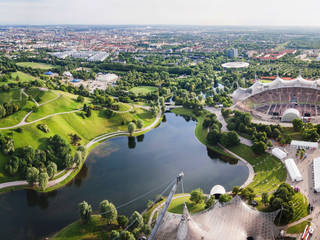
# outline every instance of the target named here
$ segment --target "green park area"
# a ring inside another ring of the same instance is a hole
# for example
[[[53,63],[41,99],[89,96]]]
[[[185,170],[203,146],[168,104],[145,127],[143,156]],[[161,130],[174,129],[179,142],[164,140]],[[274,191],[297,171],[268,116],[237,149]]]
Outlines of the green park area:
[[[137,87],[134,87],[130,89],[130,93],[131,92],[137,95],[146,95],[150,93],[155,92],[157,89],[157,87],[149,86],[141,86]]]
[[[49,64],[42,63],[32,62],[18,62],[17,65],[23,67],[29,67],[35,69],[49,70],[50,69],[54,67],[53,65]]]
[[[253,151],[249,146],[243,144],[239,144],[239,145],[229,148],[230,150],[250,163],[253,167],[255,174],[253,181],[248,185],[254,189],[256,194],[260,194],[264,192],[270,192],[276,189],[281,183],[285,181],[287,176],[287,172],[284,165],[276,158],[268,153],[261,154],[257,155]]]
[[[186,203],[186,205],[190,214],[192,214],[203,211],[205,208],[205,203],[204,201],[200,203],[197,204],[193,202],[190,200],[190,196],[184,196],[186,197],[181,197],[173,199],[170,204],[168,210],[168,212],[179,214],[182,214],[184,209],[184,203]]]
[[[83,223],[79,220],[67,226],[63,229],[57,234],[50,239],[54,240],[77,240],[98,239],[105,239],[106,224],[104,220],[102,219],[100,215],[93,215],[88,223]]]
[[[311,224],[311,219],[309,219],[307,220],[302,222],[288,228],[286,231],[288,234],[296,234],[303,233],[306,226]]]
[[[25,90],[26,93],[31,96],[40,104],[42,104],[52,100],[60,96],[60,94],[54,91],[46,89],[41,89],[34,87],[33,87]]]
[[[69,145],[74,153],[78,145],[84,146],[92,139],[102,134],[114,132],[119,130],[124,131],[128,131],[128,122],[142,120],[145,127],[154,122],[155,118],[152,113],[144,109],[136,107],[127,112],[121,113],[114,112],[110,115],[106,109],[96,110],[92,109],[90,116],[86,116],[82,110],[71,113],[56,115],[50,117],[30,124],[24,125],[19,127],[19,131],[16,129],[2,129],[0,132],[3,136],[8,136],[13,139],[15,148],[29,146],[43,150],[47,148],[47,139],[57,134],[63,138],[67,143],[71,143],[71,135],[77,135],[80,139],[76,145]],[[62,96],[53,100],[53,101],[38,107],[38,111],[30,114],[26,121],[27,123],[53,114],[64,112],[73,111],[82,108],[83,104],[76,101],[77,96],[69,93],[64,92]],[[1,119],[0,124],[3,127],[8,127],[19,123],[26,113],[36,105],[30,99],[21,110],[5,118]],[[0,182],[5,182],[13,179],[4,169],[4,165],[9,159],[8,155],[5,156],[1,154],[0,169]],[[17,99],[19,91],[16,90],[3,93],[3,99],[11,100]],[[41,96],[48,100],[55,96],[48,92]],[[47,132],[40,130],[38,125],[46,126]],[[129,105],[120,103],[122,109],[128,109]],[[38,94],[38,91],[33,89],[28,92],[31,94]],[[86,105],[90,105],[89,99],[85,99]],[[60,93],[58,90],[55,95]]]
[[[8,81],[2,82],[0,82],[0,86],[7,84],[13,83],[15,84],[20,82],[20,83],[24,82],[28,82],[36,80],[37,78],[32,76],[29,74],[18,71],[16,72],[10,73],[10,79],[9,77]]]

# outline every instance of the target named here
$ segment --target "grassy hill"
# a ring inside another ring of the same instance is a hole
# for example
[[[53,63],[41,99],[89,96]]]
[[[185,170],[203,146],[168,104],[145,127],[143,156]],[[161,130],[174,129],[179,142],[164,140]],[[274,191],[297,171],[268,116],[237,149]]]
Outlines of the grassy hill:
[[[39,69],[48,70],[54,67],[53,65],[43,63],[29,62],[18,62],[17,65],[23,67],[30,67],[34,69]]]

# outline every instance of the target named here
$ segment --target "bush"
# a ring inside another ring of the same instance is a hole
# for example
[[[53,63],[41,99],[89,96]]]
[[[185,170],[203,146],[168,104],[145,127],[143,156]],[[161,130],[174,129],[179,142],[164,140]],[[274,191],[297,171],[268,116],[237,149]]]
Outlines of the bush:
[[[48,132],[50,131],[47,125],[45,124],[38,124],[37,127],[38,129],[46,133],[50,133]]]
[[[230,195],[226,194],[222,194],[221,196],[220,194],[219,201],[221,203],[225,203],[230,201],[231,199],[232,201],[232,197]]]

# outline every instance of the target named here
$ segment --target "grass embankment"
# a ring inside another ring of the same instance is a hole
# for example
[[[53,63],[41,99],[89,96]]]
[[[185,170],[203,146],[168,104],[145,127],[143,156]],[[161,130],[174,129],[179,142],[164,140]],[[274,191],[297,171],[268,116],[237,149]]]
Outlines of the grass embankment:
[[[43,63],[31,62],[18,62],[17,65],[23,67],[30,67],[34,69],[37,69],[48,70],[54,67],[53,65]]]
[[[0,82],[0,86],[2,86],[6,84],[14,83],[16,84],[20,82],[22,83],[23,82],[28,82],[36,80],[37,78],[30,75],[29,74],[18,71],[16,72],[11,73],[11,79],[10,79],[6,82]],[[19,81],[16,80],[17,76],[19,77]]]
[[[249,146],[242,144],[237,145],[228,149],[233,152],[247,161],[253,166],[255,174],[253,181],[248,185],[255,190],[256,194],[260,194],[264,192],[269,193],[274,190],[282,183],[286,180],[287,174],[285,167],[281,162],[281,161],[276,158],[268,153],[265,153],[260,155],[256,155]]]
[[[296,193],[291,201],[291,202],[293,205],[293,217],[291,221],[292,222],[298,221],[300,219],[305,217],[309,214],[308,211],[308,201],[306,197],[302,194],[300,193]]]
[[[105,239],[106,224],[104,220],[102,219],[100,215],[93,215],[92,214],[91,219],[88,223],[84,224],[79,220],[67,226],[60,231],[54,236],[50,239],[55,240],[68,240],[101,239]]]
[[[138,87],[134,87],[129,90],[131,92],[138,95],[147,95],[149,93],[155,92],[157,89],[157,87],[151,86],[140,86]]]
[[[47,102],[56,98],[60,95],[59,94],[54,92],[55,91],[49,90],[42,90],[38,88],[31,88],[24,91],[31,96],[40,104]]]
[[[195,134],[198,140],[203,144],[207,146],[210,150],[214,151],[217,155],[223,159],[227,160],[236,160],[231,154],[224,152],[224,150],[220,147],[216,145],[212,145],[208,144],[206,137],[207,137],[208,131],[202,127],[202,124],[204,120],[206,114],[211,114],[207,111],[204,111],[204,113],[197,117],[191,109],[181,108],[175,108],[170,111],[178,115],[187,116],[197,120],[197,124],[195,130]]]
[[[178,214],[182,214],[184,209],[184,203],[186,203],[189,213],[192,214],[203,211],[205,208],[205,203],[203,202],[196,204],[191,201],[189,196],[184,197],[178,198],[172,200],[169,206],[168,211],[169,212]]]
[[[303,233],[306,226],[311,224],[311,219],[309,219],[293,226],[288,228],[286,231],[288,234],[296,234]]]
[[[4,118],[0,119],[0,127],[3,127],[12,126],[19,123],[28,112],[31,111],[32,107],[36,105],[31,101],[27,101],[27,97],[23,94],[21,94],[21,90],[17,88],[14,88],[7,92],[0,92],[0,104],[2,104],[6,102],[9,103],[15,103],[19,105],[21,109],[21,110]]]

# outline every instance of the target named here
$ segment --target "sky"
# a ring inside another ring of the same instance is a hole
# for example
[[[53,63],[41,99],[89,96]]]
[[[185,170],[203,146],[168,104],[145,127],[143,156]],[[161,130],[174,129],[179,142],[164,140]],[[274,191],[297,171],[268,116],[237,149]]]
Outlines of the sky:
[[[319,15],[320,4],[320,0],[211,0],[0,0],[0,24],[34,24],[38,25],[51,24],[102,24],[106,25],[121,24],[167,24],[190,25],[233,25],[276,26],[320,26],[320,13]]]

